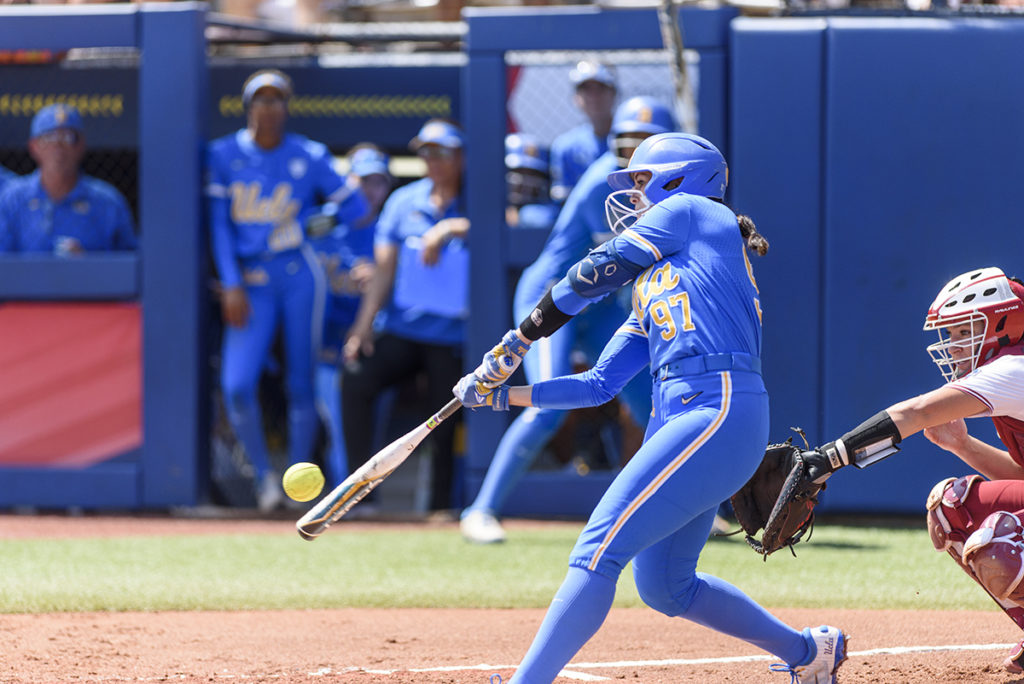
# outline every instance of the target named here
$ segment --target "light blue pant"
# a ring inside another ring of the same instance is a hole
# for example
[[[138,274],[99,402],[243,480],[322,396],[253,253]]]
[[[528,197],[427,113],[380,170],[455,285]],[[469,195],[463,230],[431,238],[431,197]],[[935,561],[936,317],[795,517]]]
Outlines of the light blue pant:
[[[800,632],[785,625],[728,582],[696,571],[697,560],[706,542],[718,505],[747,481],[761,461],[768,433],[768,398],[757,374],[728,372],[676,379],[655,384],[655,416],[649,425],[644,445],[623,469],[598,503],[570,556],[570,569],[531,647],[511,681],[515,684],[548,684],[601,625],[610,608],[619,574],[631,559],[639,595],[649,606],[667,615],[682,617],[760,646],[791,664],[804,660],[809,646]],[[688,404],[684,413],[681,396],[690,396],[701,390],[700,405]]]
[[[310,250],[306,247],[245,265],[244,271],[249,272],[253,283],[246,286],[251,312],[248,322],[242,329],[226,325],[223,333],[221,381],[229,419],[250,460],[258,479],[271,469],[258,397],[259,380],[279,327],[283,333],[285,356],[286,387],[288,400],[289,448],[290,463],[310,460],[317,429],[317,415],[314,403],[314,361],[321,338],[325,285],[321,268]]]

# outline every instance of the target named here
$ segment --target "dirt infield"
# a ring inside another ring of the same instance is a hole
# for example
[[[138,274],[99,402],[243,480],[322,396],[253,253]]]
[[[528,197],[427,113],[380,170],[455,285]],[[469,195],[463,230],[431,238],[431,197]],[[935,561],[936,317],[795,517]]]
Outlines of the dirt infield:
[[[0,615],[0,682],[351,682],[355,684],[484,684],[494,672],[507,679],[526,649],[544,612],[540,610],[505,610],[348,609],[315,611],[112,613],[33,615]],[[853,611],[780,610],[777,615],[791,624],[818,624],[827,620],[850,632],[850,657],[840,673],[843,684],[967,682],[990,683],[1024,682],[1024,678],[1006,674],[1000,665],[1010,643],[1020,637],[1018,631],[1001,612]],[[750,645],[680,620],[673,620],[644,609],[614,609],[602,629],[578,655],[558,683],[623,680],[645,684],[743,682],[790,684],[787,675],[768,671],[772,659]],[[247,532],[280,529],[279,524],[250,521],[211,522],[176,519],[87,518],[81,526],[68,519],[43,517],[0,521],[2,537],[15,537]]]

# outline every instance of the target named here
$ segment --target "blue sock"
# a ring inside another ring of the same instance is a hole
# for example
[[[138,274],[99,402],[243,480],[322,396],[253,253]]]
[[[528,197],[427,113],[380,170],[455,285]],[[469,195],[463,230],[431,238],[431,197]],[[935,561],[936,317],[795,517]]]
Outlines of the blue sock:
[[[580,649],[599,629],[607,615],[615,595],[616,581],[591,571],[576,567],[570,567],[567,575],[551,604],[544,620],[528,652],[513,676],[510,684],[549,684]]]
[[[801,633],[780,621],[735,586],[719,578],[702,573],[697,573],[698,588],[688,609],[681,617],[743,640],[778,656],[789,665],[801,663],[808,657],[808,644]]]

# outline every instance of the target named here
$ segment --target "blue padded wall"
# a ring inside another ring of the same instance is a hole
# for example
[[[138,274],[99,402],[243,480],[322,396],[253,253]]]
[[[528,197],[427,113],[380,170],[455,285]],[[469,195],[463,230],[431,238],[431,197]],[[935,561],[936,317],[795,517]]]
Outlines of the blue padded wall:
[[[802,420],[813,443],[832,440],[888,405],[939,386],[942,380],[923,348],[934,339],[921,330],[925,311],[939,288],[952,276],[978,266],[997,265],[1011,273],[1024,271],[1017,262],[1024,236],[1017,226],[1024,199],[1014,188],[1024,148],[1019,122],[1024,120],[1024,92],[1019,86],[1019,67],[1024,57],[1024,23],[963,19],[912,18],[832,19],[818,20],[742,20],[734,23],[733,106],[734,204],[758,218],[774,246],[798,249],[758,268],[764,290],[780,288],[781,301],[790,307],[779,320],[778,299],[766,292],[766,377],[773,392],[773,438],[784,436],[785,422]],[[833,479],[823,499],[823,510],[919,512],[932,485],[944,477],[970,471],[956,459],[916,435],[905,442],[903,453],[865,471],[843,471]],[[808,96],[797,85],[814,66],[801,60],[815,61],[821,72],[822,99],[816,113],[824,135],[817,141],[801,127],[814,124]],[[819,149],[818,181],[783,190],[781,177],[807,180],[815,147]],[[790,233],[776,228],[777,218],[787,222],[793,236],[819,245],[820,260],[808,246],[786,245]],[[971,433],[994,441],[990,420],[970,420]],[[811,422],[804,390],[818,400],[818,423]],[[820,300],[820,315],[814,316],[804,297]],[[792,55],[797,43],[809,46],[800,60]],[[793,340],[796,330],[806,331],[807,343]],[[751,91],[760,84],[761,110]],[[802,354],[819,359],[818,363],[802,363]],[[816,61],[810,44],[822,45]],[[809,219],[816,209],[821,213],[817,225]],[[817,365],[819,376],[809,377],[808,368]]]
[[[761,296],[764,337],[762,356],[765,380],[772,395],[771,439],[785,439],[795,425],[814,435],[820,431],[820,350],[817,332],[820,328],[821,233],[821,182],[823,69],[821,59],[826,23],[821,19],[797,19],[776,23],[737,18],[733,23],[730,126],[730,203],[737,212],[750,214],[771,245],[766,257],[752,259]]]

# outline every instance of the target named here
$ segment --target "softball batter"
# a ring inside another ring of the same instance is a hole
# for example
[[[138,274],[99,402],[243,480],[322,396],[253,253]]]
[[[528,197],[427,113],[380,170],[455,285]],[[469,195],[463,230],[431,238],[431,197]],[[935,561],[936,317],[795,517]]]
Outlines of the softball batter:
[[[627,169],[609,173],[608,221],[618,235],[571,268],[518,328],[509,332],[478,368],[457,383],[454,394],[467,406],[505,410],[510,405],[570,408],[603,404],[649,363],[652,371],[654,409],[642,446],[603,495],[570,555],[570,568],[528,652],[511,680],[515,684],[548,684],[599,628],[610,609],[619,575],[631,559],[638,592],[646,604],[667,615],[683,617],[765,649],[785,661],[772,669],[789,672],[796,683],[834,682],[836,668],[845,660],[846,636],[836,627],[823,626],[799,631],[785,625],[733,585],[695,569],[720,503],[743,485],[760,463],[768,435],[768,396],[760,375],[761,319],[758,290],[745,248],[764,254],[768,245],[748,217],[738,217],[721,202],[727,182],[726,162],[712,144],[692,134],[668,133],[647,138],[636,150]],[[632,281],[633,312],[607,344],[594,369],[524,387],[489,387],[506,379],[533,341],[550,333],[588,304]]]

